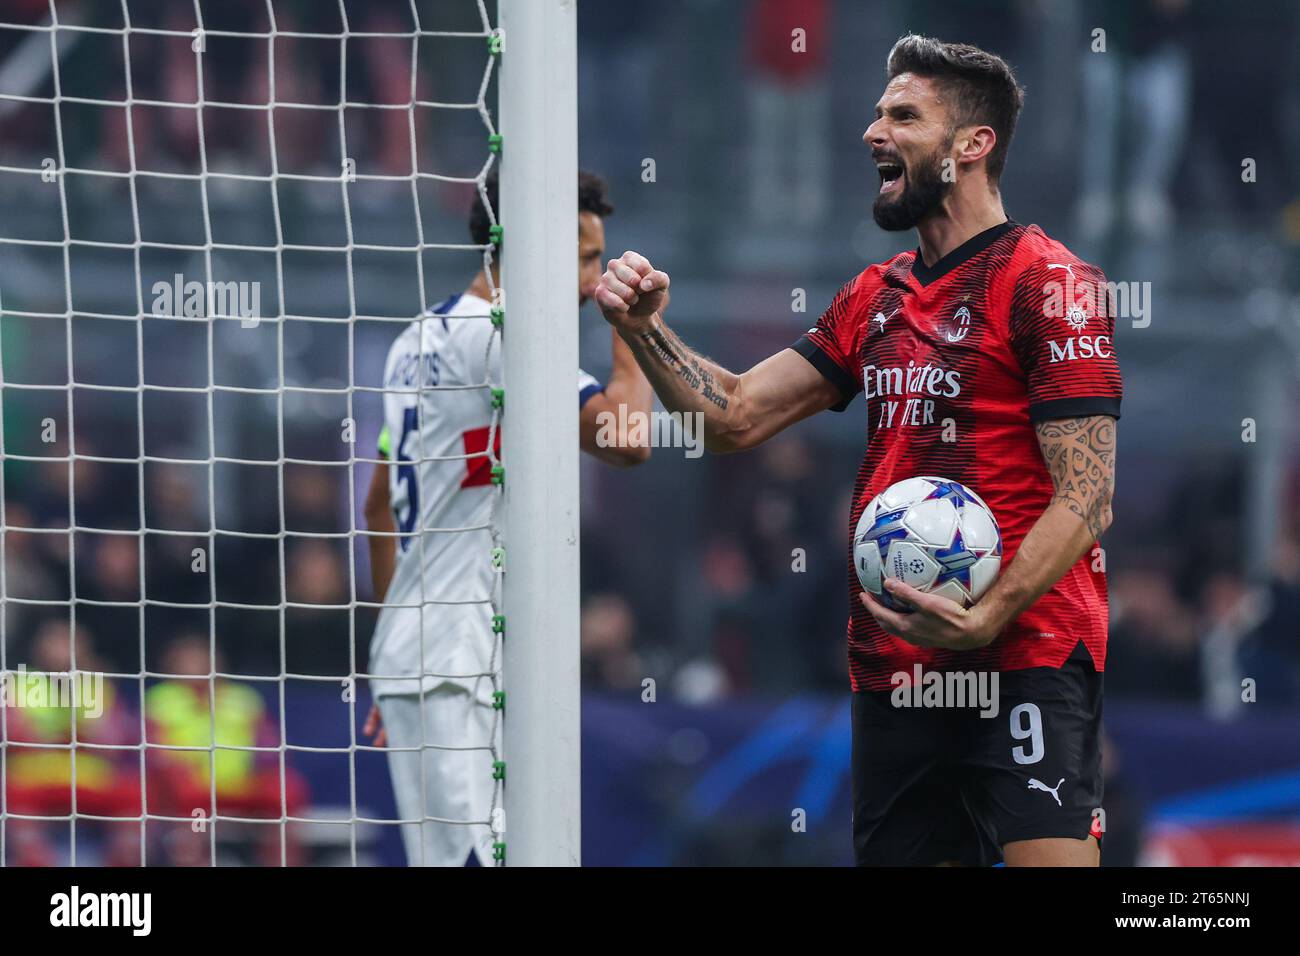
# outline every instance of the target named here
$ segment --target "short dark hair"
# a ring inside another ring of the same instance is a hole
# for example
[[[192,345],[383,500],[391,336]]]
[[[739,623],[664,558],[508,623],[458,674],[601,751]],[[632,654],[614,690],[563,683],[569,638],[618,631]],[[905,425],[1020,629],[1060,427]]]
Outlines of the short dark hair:
[[[614,208],[607,198],[607,184],[603,178],[587,170],[578,170],[578,212],[591,212],[603,218],[613,213]],[[469,230],[472,241],[478,245],[487,245],[490,240],[489,230],[490,223],[487,211],[483,204],[482,194],[476,190],[469,218]],[[487,177],[484,186],[492,209],[499,212],[499,177],[495,167]]]
[[[936,79],[943,90],[952,96],[951,116],[954,127],[977,124],[989,125],[996,133],[996,143],[987,160],[987,171],[991,183],[997,183],[1005,166],[1008,150],[1024,100],[1024,92],[1009,64],[1000,57],[972,45],[946,42],[910,33],[897,41],[887,59],[887,77],[891,80],[905,72]]]

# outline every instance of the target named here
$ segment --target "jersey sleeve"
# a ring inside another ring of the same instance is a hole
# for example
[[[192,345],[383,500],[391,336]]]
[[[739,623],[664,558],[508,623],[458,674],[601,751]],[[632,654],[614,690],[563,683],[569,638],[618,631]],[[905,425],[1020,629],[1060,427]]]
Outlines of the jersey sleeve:
[[[604,391],[605,386],[594,377],[580,368],[578,374],[579,411],[595,395]]]
[[[398,427],[400,436],[400,426],[393,426],[395,421],[400,422],[403,395],[389,390],[397,387],[394,378],[399,359],[408,352],[407,343],[413,333],[409,326],[392,343],[386,356],[381,381],[383,389],[381,395],[383,419],[376,445],[379,456],[392,460],[395,456],[392,448],[394,427]]]
[[[1060,263],[1042,259],[1023,271],[1016,281],[1010,306],[1009,327],[1011,348],[1026,377],[1030,420],[1036,422],[1057,418],[1106,415],[1119,419],[1122,394],[1122,381],[1114,344],[1114,319],[1102,270],[1071,257]]]
[[[858,281],[856,277],[841,288],[816,324],[796,340],[790,347],[805,358],[826,378],[840,390],[841,400],[830,408],[834,411],[843,411],[862,388],[856,369],[854,341],[856,333],[853,311],[850,307]]]

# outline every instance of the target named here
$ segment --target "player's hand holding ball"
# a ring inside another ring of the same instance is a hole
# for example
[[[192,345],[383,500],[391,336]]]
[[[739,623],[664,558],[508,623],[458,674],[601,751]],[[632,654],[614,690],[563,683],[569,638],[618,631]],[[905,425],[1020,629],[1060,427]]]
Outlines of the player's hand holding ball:
[[[893,484],[865,507],[854,535],[854,565],[864,592],[860,599],[884,630],[915,644],[959,650],[983,647],[997,635],[986,623],[982,614],[970,610],[998,577],[1002,552],[1001,534],[991,510],[973,491],[958,482],[932,477],[916,477]]]
[[[595,298],[606,320],[624,334],[640,334],[650,327],[653,316],[667,307],[670,279],[666,273],[654,269],[648,259],[636,252],[627,251],[619,259],[610,259],[596,289]]]

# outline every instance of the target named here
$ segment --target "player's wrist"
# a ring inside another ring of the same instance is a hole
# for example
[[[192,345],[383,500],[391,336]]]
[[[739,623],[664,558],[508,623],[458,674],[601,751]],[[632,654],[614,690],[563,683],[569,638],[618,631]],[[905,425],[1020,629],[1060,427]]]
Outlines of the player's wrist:
[[[627,315],[617,328],[618,334],[630,345],[634,345],[635,341],[658,328],[661,320],[660,312],[656,311],[645,316]]]
[[[970,629],[977,647],[988,646],[1001,632],[1007,623],[1004,619],[996,600],[990,601],[991,595],[986,595],[984,599],[971,607],[968,612],[970,616]]]

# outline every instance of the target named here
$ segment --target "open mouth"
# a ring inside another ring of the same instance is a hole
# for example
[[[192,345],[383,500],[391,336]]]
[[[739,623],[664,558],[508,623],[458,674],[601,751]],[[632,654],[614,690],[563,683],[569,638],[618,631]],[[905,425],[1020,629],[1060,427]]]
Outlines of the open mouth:
[[[883,194],[899,188],[904,174],[904,170],[901,164],[890,162],[878,162],[877,169],[881,179],[880,193]]]

